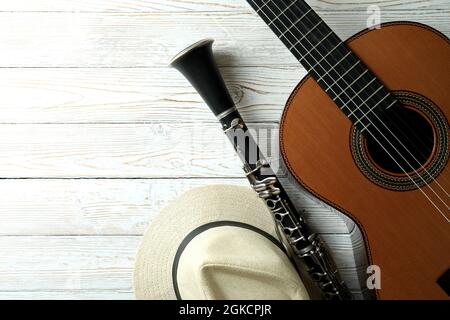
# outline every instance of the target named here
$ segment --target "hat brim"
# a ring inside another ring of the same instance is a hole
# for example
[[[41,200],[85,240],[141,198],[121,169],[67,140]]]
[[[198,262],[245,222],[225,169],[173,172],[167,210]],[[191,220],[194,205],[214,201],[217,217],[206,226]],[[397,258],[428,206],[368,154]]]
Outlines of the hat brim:
[[[217,185],[197,188],[184,194],[169,205],[155,218],[146,231],[139,248],[136,257],[134,273],[134,291],[137,299],[148,300],[175,300],[176,296],[172,278],[172,267],[177,250],[184,239],[189,233],[203,225],[219,221],[232,221],[251,225],[275,237],[276,233],[271,215],[264,203],[251,188],[240,187],[236,186]]]

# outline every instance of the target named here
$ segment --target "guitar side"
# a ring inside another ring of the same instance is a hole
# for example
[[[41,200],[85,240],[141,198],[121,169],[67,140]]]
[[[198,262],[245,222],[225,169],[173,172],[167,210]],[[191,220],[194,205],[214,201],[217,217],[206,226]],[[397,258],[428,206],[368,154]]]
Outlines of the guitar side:
[[[281,122],[280,141],[282,156],[289,170],[299,183],[319,198],[350,217],[358,224],[364,236],[370,263],[381,267],[381,290],[376,290],[379,299],[448,299],[448,295],[436,281],[450,268],[450,225],[444,216],[440,215],[419,189],[403,191],[383,187],[369,179],[357,165],[352,147],[352,124],[329,97],[311,77],[307,77],[299,84],[287,103]],[[448,120],[450,116],[450,42],[445,36],[429,27],[414,23],[398,22],[383,25],[381,29],[365,30],[352,38],[346,43],[382,82],[389,90],[413,93],[432,101],[443,115],[448,135]],[[429,184],[430,188],[450,190],[450,169],[445,160],[434,182]],[[448,210],[443,214],[448,216]]]

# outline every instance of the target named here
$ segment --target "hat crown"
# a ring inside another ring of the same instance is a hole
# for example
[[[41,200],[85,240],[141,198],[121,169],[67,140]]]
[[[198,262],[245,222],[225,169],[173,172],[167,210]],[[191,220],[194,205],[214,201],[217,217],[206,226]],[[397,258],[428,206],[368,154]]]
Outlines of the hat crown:
[[[134,290],[138,299],[228,299],[232,300],[279,299],[308,299],[308,295],[299,277],[290,260],[278,246],[273,220],[265,204],[250,188],[220,185],[196,188],[184,194],[173,201],[152,221],[143,238],[136,259],[134,275]]]
[[[191,240],[180,257],[177,273],[177,280],[181,298],[186,300],[195,299],[212,299],[216,300],[231,299],[303,299],[308,298],[306,291],[296,271],[283,251],[265,236],[249,229],[233,226],[223,226],[204,231]]]

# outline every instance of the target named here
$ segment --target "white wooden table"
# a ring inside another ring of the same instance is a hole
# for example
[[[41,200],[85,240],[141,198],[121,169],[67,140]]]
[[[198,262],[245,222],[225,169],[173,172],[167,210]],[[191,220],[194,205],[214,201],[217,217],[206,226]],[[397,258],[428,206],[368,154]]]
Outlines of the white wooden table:
[[[0,298],[53,299],[132,299],[132,270],[135,251],[146,226],[166,203],[181,193],[195,186],[224,183],[246,185],[239,163],[220,131],[214,118],[182,76],[167,67],[169,59],[181,49],[195,41],[207,37],[215,38],[219,65],[246,121],[276,128],[286,99],[296,84],[306,74],[303,69],[243,0],[13,0],[0,3]],[[450,36],[450,0],[385,0],[381,1],[311,0],[309,2],[344,39],[366,27],[368,5],[376,3],[381,7],[382,21],[413,20],[428,24]],[[296,198],[296,204],[307,212],[312,224],[324,235],[352,289],[357,292],[364,275],[364,259],[361,253],[362,243],[355,225],[290,185],[289,189]]]

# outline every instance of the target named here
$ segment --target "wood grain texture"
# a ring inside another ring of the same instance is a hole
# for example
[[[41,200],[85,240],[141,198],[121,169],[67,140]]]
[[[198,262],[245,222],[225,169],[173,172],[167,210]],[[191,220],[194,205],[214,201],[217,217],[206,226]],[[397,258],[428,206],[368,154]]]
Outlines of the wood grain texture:
[[[70,289],[65,289],[63,290],[55,290],[43,291],[39,290],[35,291],[28,291],[24,290],[16,291],[0,291],[0,299],[3,300],[134,300],[134,294],[132,290],[116,290],[112,289],[108,290],[98,290],[90,289],[86,290]]]
[[[2,157],[0,157],[0,178],[38,178],[42,177],[75,178],[101,177],[116,178],[145,178],[212,177],[243,177],[242,169],[230,143],[225,139],[218,125],[197,126],[193,124],[177,123],[179,124],[132,124],[128,125],[106,124],[69,125],[63,124],[39,125],[0,125],[0,133],[2,144]]]
[[[450,229],[448,213],[448,191],[450,187],[450,169],[445,158],[438,160],[443,169],[425,186],[419,188],[419,183],[413,182],[417,188],[411,190],[389,189],[366,178],[355,162],[355,156],[351,151],[350,141],[352,124],[313,79],[309,78],[296,89],[285,111],[281,125],[281,146],[283,156],[292,173],[303,186],[331,205],[342,210],[355,219],[363,229],[370,255],[370,264],[379,266],[382,270],[383,284],[377,295],[382,299],[448,299],[448,294],[435,282],[448,270],[450,263]],[[415,24],[398,23],[387,25],[380,29],[361,34],[349,43],[349,47],[361,58],[389,90],[396,91],[402,90],[417,93],[436,103],[446,120],[450,115],[450,97],[447,92],[450,81],[450,41],[434,31]],[[409,179],[414,173],[407,174],[409,167],[402,166],[403,175]],[[432,170],[429,166],[423,165],[429,176]],[[448,135],[445,119],[443,135]],[[374,123],[368,129],[373,134]],[[425,182],[426,176],[420,179]]]
[[[239,11],[247,11],[249,7],[244,0],[231,0],[227,1],[219,0],[202,0],[198,1],[178,0],[89,0],[14,0],[16,1],[2,2],[0,5],[0,11],[37,11],[41,12],[45,11],[58,12],[164,12],[200,11],[205,12],[228,11],[234,12]],[[369,5],[376,4],[388,9],[408,9],[410,10],[430,7],[435,8],[448,8],[446,0],[378,0],[367,0],[352,2],[345,0],[335,0],[331,1],[321,0],[311,0],[307,2],[314,8],[318,10],[354,10],[361,9],[365,10]]]
[[[184,190],[200,185],[218,183],[245,184],[238,160],[217,127],[216,122],[194,91],[176,71],[167,68],[167,63],[174,54],[194,41],[206,37],[216,37],[216,52],[227,82],[246,121],[277,123],[289,94],[305,72],[243,0],[18,0],[0,2],[0,84],[2,99],[0,106],[0,142],[2,146],[0,161],[0,177],[14,179],[0,180],[0,299],[132,299],[131,276],[134,252],[145,227],[162,206]],[[358,1],[336,0],[308,1],[344,39],[366,27],[367,5],[376,3],[382,7],[382,21],[413,20],[429,24],[450,35],[449,15],[450,3],[446,0],[368,0]],[[327,240],[334,245],[332,252],[342,257],[343,274],[353,288],[363,287],[365,277],[361,237],[354,224],[315,199],[310,199],[295,184],[284,179],[298,207],[305,210],[317,231],[329,233]],[[192,131],[199,123],[207,125],[210,142]],[[220,151],[210,154],[219,146]]]
[[[207,37],[211,37],[217,40],[216,48],[221,54],[217,57],[220,66],[254,66],[269,65],[298,66],[298,62],[280,42],[259,17],[249,9],[245,12],[220,12],[209,14],[194,11],[175,14],[169,13],[69,13],[59,12],[41,13],[37,12],[13,13],[0,13],[0,37],[2,41],[2,49],[0,53],[0,67],[104,67],[166,67],[170,59],[180,50],[195,41]],[[428,24],[450,35],[448,20],[449,10],[424,9],[419,11],[404,10],[382,11],[382,21],[403,20],[409,19]],[[369,15],[365,10],[349,14],[341,11],[323,11],[322,16],[337,32],[343,38],[348,38],[359,30],[366,28]]]
[[[124,291],[128,292],[132,290],[132,274],[135,252],[141,238],[137,236],[67,236],[53,237],[49,236],[19,237],[9,236],[11,237],[0,237],[0,289],[4,298],[9,291],[15,292],[19,288],[25,292],[74,291],[74,297],[81,290],[85,292],[101,290],[102,291],[118,291],[120,295]],[[350,240],[345,236],[334,237],[333,242],[330,246],[342,268],[343,276],[352,279],[356,269],[347,264],[354,258],[352,252],[346,249]],[[357,290],[360,285],[357,281],[349,284],[352,289]]]
[[[138,68],[107,68],[103,69],[79,68],[0,68],[0,88],[4,88],[2,95],[4,103],[0,104],[0,123],[149,123],[182,122],[208,122],[216,124],[217,120],[208,110],[201,98],[181,75],[176,70],[167,68],[144,69]],[[280,119],[282,111],[287,99],[300,78],[307,74],[299,67],[256,66],[258,67],[223,67],[222,72],[235,101],[247,122],[276,122]]]
[[[195,187],[220,184],[248,186],[247,179],[178,179],[175,184],[173,180],[161,179],[114,180],[106,179],[80,180],[64,180],[0,180],[0,204],[0,235],[5,236],[18,235],[22,236],[41,235],[142,235],[147,226],[163,207],[178,196]],[[297,189],[292,187],[288,189],[297,207],[304,211],[310,224],[324,233],[335,234],[347,234],[355,227],[351,222],[346,222],[325,206],[312,199]]]

